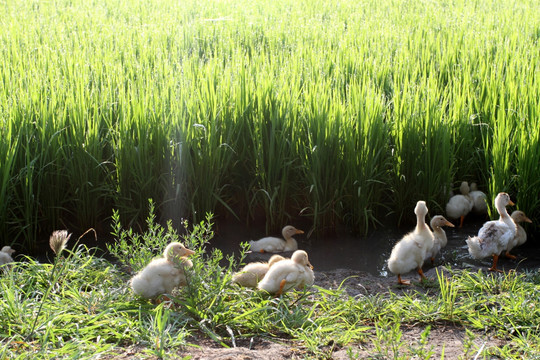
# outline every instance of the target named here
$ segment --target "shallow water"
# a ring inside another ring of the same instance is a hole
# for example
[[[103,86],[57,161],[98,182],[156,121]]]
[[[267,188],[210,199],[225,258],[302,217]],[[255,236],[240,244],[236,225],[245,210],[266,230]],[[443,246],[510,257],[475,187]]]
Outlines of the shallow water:
[[[322,239],[308,238],[304,235],[295,236],[300,248],[308,252],[311,263],[317,271],[327,271],[337,269],[349,269],[366,272],[378,276],[395,276],[388,272],[386,262],[394,244],[402,238],[407,232],[412,231],[414,227],[409,229],[385,228],[372,231],[365,237],[358,237],[347,235],[328,237]],[[466,220],[462,229],[445,227],[448,243],[435,260],[435,266],[446,264],[458,268],[464,268],[491,267],[491,258],[476,260],[469,255],[465,241],[468,236],[476,235],[484,221],[478,219]],[[529,232],[527,244],[513,250],[513,254],[518,256],[518,260],[512,260],[501,257],[498,266],[502,270],[516,269],[540,269],[540,246],[537,235]],[[236,226],[226,226],[220,230],[211,243],[211,247],[219,248],[224,254],[238,256],[241,242],[259,238],[265,235],[250,236],[249,231]],[[246,258],[246,262],[268,260],[271,254],[250,253]],[[424,272],[433,266],[427,262],[424,267]],[[286,257],[292,253],[285,253]]]

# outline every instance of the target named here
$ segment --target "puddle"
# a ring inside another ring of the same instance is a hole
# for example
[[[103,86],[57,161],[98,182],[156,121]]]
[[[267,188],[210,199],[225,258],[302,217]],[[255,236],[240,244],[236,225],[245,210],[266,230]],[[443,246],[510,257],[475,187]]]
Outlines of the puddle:
[[[398,241],[409,231],[413,230],[413,226],[409,229],[383,228],[373,231],[365,237],[356,237],[348,235],[318,239],[313,238],[307,239],[304,234],[295,236],[300,249],[307,250],[311,262],[317,271],[328,271],[338,269],[348,269],[366,272],[376,276],[395,276],[387,270],[386,262],[394,244]],[[448,243],[435,260],[435,266],[446,264],[456,268],[474,268],[491,266],[491,258],[476,260],[469,255],[465,241],[468,236],[476,235],[484,221],[477,219],[466,221],[462,229],[445,227]],[[540,245],[537,240],[539,234],[531,234],[529,229],[527,244],[513,250],[513,254],[518,256],[517,260],[500,258],[498,267],[503,270],[516,269],[538,269],[540,265]],[[226,226],[221,228],[212,241],[211,246],[220,249],[224,254],[238,256],[241,241],[262,238],[264,234],[250,234],[249,231],[236,226]],[[246,258],[246,262],[259,261],[267,261],[271,254],[250,253]],[[429,270],[432,266],[428,262],[424,267],[424,271]],[[291,252],[284,255],[289,257]]]

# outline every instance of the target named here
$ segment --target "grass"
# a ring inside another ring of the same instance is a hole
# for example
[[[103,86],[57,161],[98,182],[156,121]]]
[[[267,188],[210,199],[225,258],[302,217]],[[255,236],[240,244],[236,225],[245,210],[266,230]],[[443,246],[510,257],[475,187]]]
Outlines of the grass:
[[[538,69],[539,13],[535,1],[418,2],[385,0],[376,4],[353,1],[328,2],[286,1],[267,3],[247,1],[137,1],[98,0],[90,6],[82,0],[35,3],[18,0],[0,3],[0,83],[0,196],[0,225],[16,243],[30,249],[58,227],[82,229],[108,223],[115,208],[124,223],[144,227],[146,198],[154,198],[157,218],[200,222],[209,211],[219,220],[233,216],[245,222],[264,223],[268,233],[279,231],[286,222],[309,221],[312,234],[322,234],[343,225],[360,235],[380,224],[391,211],[401,220],[421,197],[433,210],[443,211],[449,188],[456,188],[462,180],[474,181],[493,198],[499,191],[508,191],[537,225],[539,218],[537,200],[540,189],[538,178]]]
[[[494,274],[447,269],[421,292],[411,289],[386,293],[349,296],[342,285],[332,290],[317,286],[301,291],[290,292],[279,298],[272,298],[258,291],[240,288],[230,283],[232,273],[243,261],[244,257],[224,259],[220,251],[207,251],[206,246],[213,236],[211,216],[190,228],[185,222],[185,235],[179,235],[171,227],[163,228],[148,219],[150,229],[140,236],[149,243],[138,242],[130,230],[117,223],[116,243],[110,248],[115,257],[114,262],[96,256],[93,250],[78,244],[57,254],[53,264],[40,263],[29,257],[2,270],[0,285],[3,295],[0,299],[0,351],[3,357],[15,359],[34,358],[76,358],[87,359],[114,354],[127,347],[138,346],[141,357],[173,358],[184,354],[190,344],[196,344],[195,336],[213,340],[217,346],[232,347],[242,341],[258,338],[286,342],[303,353],[306,358],[331,358],[334,352],[343,347],[353,359],[358,350],[357,344],[371,345],[369,354],[375,358],[407,359],[413,356],[425,359],[432,358],[435,350],[430,335],[433,329],[448,326],[466,332],[461,355],[449,354],[455,358],[496,358],[536,357],[540,355],[538,322],[540,318],[538,292],[540,277],[537,272]],[[169,242],[178,240],[196,251],[188,277],[188,285],[171,296],[171,302],[155,305],[134,295],[128,285],[129,276],[148,261],[150,253],[158,253]],[[407,328],[421,328],[417,343],[405,346],[402,340]],[[478,339],[492,337],[502,340],[499,346],[479,345]]]

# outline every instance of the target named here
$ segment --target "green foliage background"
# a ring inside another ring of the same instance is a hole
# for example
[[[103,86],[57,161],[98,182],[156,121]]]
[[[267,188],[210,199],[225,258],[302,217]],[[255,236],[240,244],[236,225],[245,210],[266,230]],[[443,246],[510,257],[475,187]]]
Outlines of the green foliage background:
[[[539,69],[540,7],[537,1],[452,1],[271,1],[74,0],[36,1],[0,1],[0,167],[0,229],[5,243],[16,241],[32,248],[34,240],[61,226],[84,229],[105,223],[116,208],[126,224],[144,223],[147,199],[154,199],[161,218],[201,220],[207,211],[222,217],[233,216],[243,221],[264,220],[273,232],[292,219],[306,217],[316,234],[341,224],[363,234],[394,211],[399,219],[410,213],[417,200],[424,199],[433,213],[442,213],[449,188],[455,188],[463,180],[476,181],[491,199],[500,191],[507,191],[536,223],[540,220]]]

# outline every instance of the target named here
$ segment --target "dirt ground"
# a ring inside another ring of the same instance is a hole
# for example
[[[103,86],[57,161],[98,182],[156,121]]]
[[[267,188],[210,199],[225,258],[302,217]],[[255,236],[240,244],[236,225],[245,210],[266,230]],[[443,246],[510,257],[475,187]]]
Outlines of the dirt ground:
[[[225,348],[207,338],[201,337],[188,340],[195,346],[179,349],[177,353],[179,359],[238,360],[259,359],[266,360],[318,358],[312,354],[308,353],[298,345],[284,339],[275,339],[271,341],[264,338],[255,338],[236,343],[236,347]],[[505,344],[505,340],[493,338],[477,332],[472,340],[464,329],[453,325],[444,324],[439,326],[432,326],[425,349],[432,351],[432,359],[439,359],[444,355],[444,359],[472,359],[482,349],[493,346],[501,346]],[[417,284],[417,274],[409,274],[407,278],[413,280],[413,284],[410,289],[396,286],[396,279],[392,277],[379,277],[368,273],[344,269],[339,269],[331,271],[316,272],[316,285],[326,288],[337,289],[342,282],[345,289],[350,296],[359,296],[380,293],[407,291],[425,291],[425,289]],[[320,358],[340,360],[357,359],[384,359],[393,357],[393,351],[382,355],[371,342],[350,344],[343,348],[328,344],[323,348],[325,355]],[[402,356],[419,345],[420,334],[425,330],[424,324],[401,326],[402,336],[399,346],[399,354]],[[142,359],[156,359],[143,353],[143,349],[136,347],[120,349],[116,356],[106,357],[107,360]],[[436,279],[436,273],[434,268],[426,272],[427,278]],[[440,271],[445,269],[439,266]],[[410,358],[415,358],[411,353]]]

